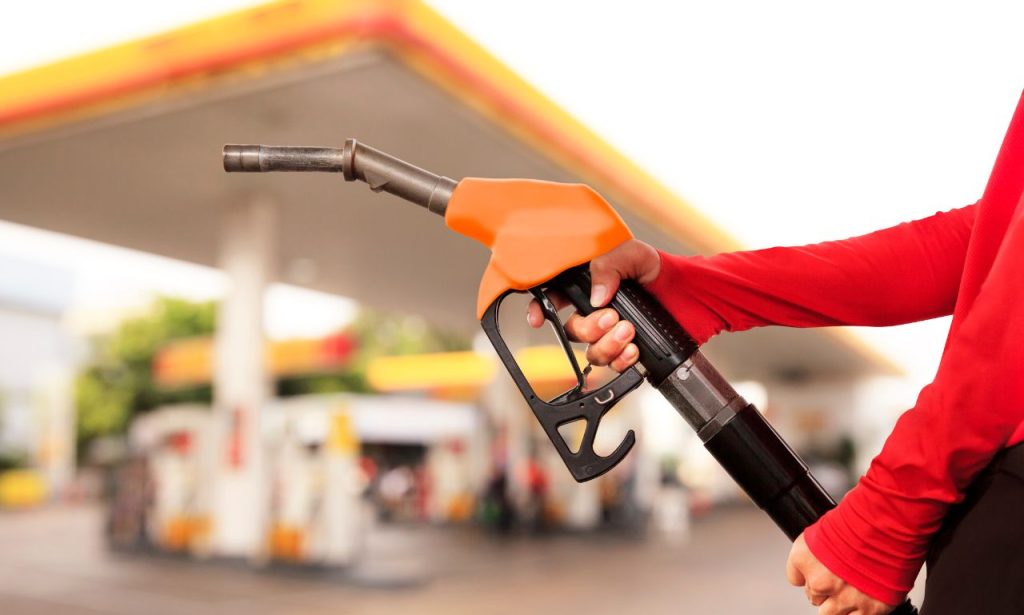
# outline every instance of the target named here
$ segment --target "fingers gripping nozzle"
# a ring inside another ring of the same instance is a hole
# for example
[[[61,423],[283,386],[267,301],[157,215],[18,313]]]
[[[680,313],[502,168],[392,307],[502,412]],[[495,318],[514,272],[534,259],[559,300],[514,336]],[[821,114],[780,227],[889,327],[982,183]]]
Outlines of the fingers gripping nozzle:
[[[354,139],[347,139],[343,148],[314,147],[304,146],[225,145],[223,149],[223,165],[226,172],[269,172],[273,171],[342,173],[346,181],[364,181],[374,191],[383,191],[393,194],[443,216],[457,182],[447,177],[437,175],[358,142]]]

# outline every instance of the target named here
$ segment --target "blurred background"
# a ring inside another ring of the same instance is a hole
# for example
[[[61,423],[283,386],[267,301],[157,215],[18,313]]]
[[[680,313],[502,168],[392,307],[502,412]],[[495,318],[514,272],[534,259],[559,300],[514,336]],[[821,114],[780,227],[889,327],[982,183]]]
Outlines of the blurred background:
[[[785,539],[741,494],[670,407],[648,388],[629,396],[603,423],[597,447],[609,452],[631,428],[639,445],[615,471],[583,485],[572,480],[478,330],[475,289],[488,254],[415,207],[328,175],[226,175],[219,159],[223,143],[339,145],[349,136],[449,177],[526,177],[588,183],[612,202],[639,238],[670,252],[693,254],[842,238],[971,203],[978,198],[1024,80],[1019,3],[658,3],[309,0],[110,2],[38,2],[7,7],[0,28],[0,534],[0,601],[4,613],[482,613],[554,612],[790,613],[809,611],[802,594],[784,583]],[[948,321],[941,320],[885,330],[761,330],[720,336],[706,346],[707,355],[774,424],[837,498],[851,487],[936,366]],[[522,317],[525,301],[504,310],[503,331],[537,390],[554,396],[574,382],[550,331],[530,331]]]

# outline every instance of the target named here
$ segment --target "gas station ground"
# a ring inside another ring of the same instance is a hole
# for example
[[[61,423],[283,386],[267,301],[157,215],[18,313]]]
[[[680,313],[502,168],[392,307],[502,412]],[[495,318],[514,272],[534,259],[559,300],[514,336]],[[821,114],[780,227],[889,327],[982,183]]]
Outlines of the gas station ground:
[[[510,614],[569,612],[591,615],[631,613],[768,614],[811,613],[800,591],[785,584],[783,564],[788,547],[785,539],[760,512],[746,507],[718,511],[696,522],[690,543],[673,547],[655,540],[612,535],[557,535],[497,540],[474,529],[413,526],[378,526],[369,538],[368,555],[359,567],[346,573],[258,571],[226,563],[200,563],[174,557],[109,553],[101,537],[102,513],[99,507],[79,506],[0,514],[0,611],[3,615],[88,613],[145,615],[268,614]]]

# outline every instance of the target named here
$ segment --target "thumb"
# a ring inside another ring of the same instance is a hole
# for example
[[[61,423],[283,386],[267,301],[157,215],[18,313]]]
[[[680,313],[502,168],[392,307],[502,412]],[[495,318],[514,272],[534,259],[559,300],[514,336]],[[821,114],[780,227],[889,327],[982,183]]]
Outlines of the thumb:
[[[607,253],[599,256],[591,261],[590,268],[592,285],[591,304],[596,308],[604,306],[616,293],[623,278],[635,279],[642,284],[650,283],[658,274],[660,267],[660,257],[655,249],[647,244],[636,240],[629,240]]]
[[[592,288],[591,293],[591,305],[596,308],[601,307],[608,303],[618,290],[621,277],[619,270],[615,251],[598,257],[591,262],[590,268]]]
[[[794,586],[803,586],[806,582],[805,576],[795,564],[792,557],[787,560],[786,567],[786,575],[789,583]]]
[[[796,586],[804,586],[806,582],[805,576],[798,563],[801,559],[800,554],[806,548],[802,533],[795,541],[788,555],[786,563],[786,572],[787,578],[790,584]]]

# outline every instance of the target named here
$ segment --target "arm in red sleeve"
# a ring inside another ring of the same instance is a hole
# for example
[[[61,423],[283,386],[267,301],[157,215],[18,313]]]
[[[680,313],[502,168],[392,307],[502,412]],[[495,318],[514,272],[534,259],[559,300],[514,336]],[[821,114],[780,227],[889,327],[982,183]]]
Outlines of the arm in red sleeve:
[[[818,559],[837,575],[864,592],[888,603],[896,603],[909,590],[927,552],[929,540],[939,527],[949,505],[959,500],[969,482],[1009,440],[1024,419],[1024,381],[1019,374],[1024,361],[1024,304],[1020,295],[1020,272],[1024,266],[1024,223],[1019,216],[1011,225],[983,285],[970,310],[953,329],[934,382],[923,390],[915,407],[901,417],[882,450],[856,488],[837,507],[804,533],[808,546]]]
[[[700,344],[722,330],[739,331],[766,325],[809,327],[835,325],[859,325],[880,326],[901,324],[950,314],[954,306],[976,207],[969,206],[854,238],[805,246],[729,253],[706,257],[687,257],[662,254],[661,272],[656,280],[647,287]]]

